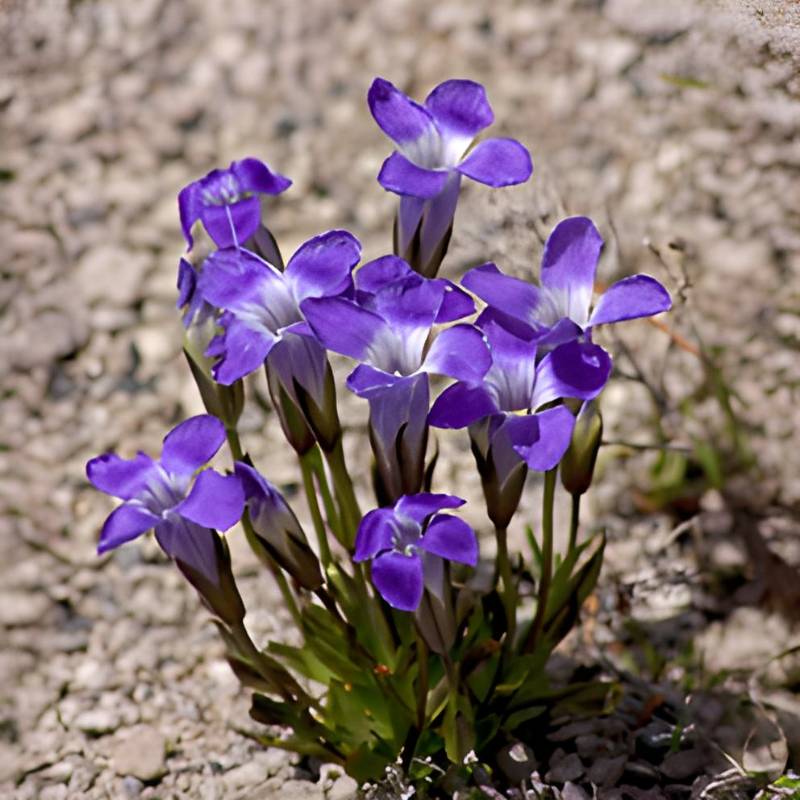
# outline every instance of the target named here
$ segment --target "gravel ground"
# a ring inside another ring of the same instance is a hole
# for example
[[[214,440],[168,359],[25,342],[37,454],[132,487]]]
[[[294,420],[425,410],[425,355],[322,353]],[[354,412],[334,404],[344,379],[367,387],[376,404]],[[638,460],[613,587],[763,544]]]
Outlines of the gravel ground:
[[[663,3],[634,0],[527,2],[284,0],[76,2],[11,0],[0,5],[0,236],[7,249],[0,275],[0,363],[4,375],[0,443],[0,795],[22,798],[347,798],[354,783],[326,769],[313,774],[279,751],[261,751],[235,728],[247,724],[248,701],[227,668],[215,633],[191,592],[150,543],[128,547],[103,560],[93,555],[97,531],[111,505],[85,484],[85,460],[108,449],[157,451],[162,433],[180,418],[202,410],[181,357],[174,282],[181,242],[174,197],[185,182],[245,154],[260,157],[294,180],[294,189],[268,207],[269,223],[287,253],[311,234],[339,225],[354,230],[370,258],[385,252],[395,202],[373,180],[388,147],[366,110],[366,87],[379,74],[420,96],[445,77],[464,76],[485,82],[498,120],[493,132],[523,139],[533,152],[536,172],[530,185],[496,192],[469,186],[464,194],[447,268],[452,276],[486,259],[523,275],[538,258],[541,234],[563,211],[595,215],[610,242],[603,277],[644,269],[665,281],[681,300],[669,323],[678,334],[719,350],[719,362],[737,390],[736,409],[747,418],[762,478],[731,487],[742,508],[734,513],[715,492],[704,494],[687,544],[664,513],[636,523],[635,490],[651,455],[609,460],[591,510],[613,535],[601,599],[627,586],[643,621],[689,616],[698,649],[713,659],[713,669],[760,668],[796,638],[792,618],[755,606],[698,612],[691,578],[704,565],[747,568],[749,533],[757,530],[786,567],[799,564],[800,450],[795,446],[800,336],[800,88],[796,7],[791,3]],[[714,424],[719,406],[699,400],[688,417],[676,411],[699,374],[698,359],[663,332],[640,321],[608,345],[633,354],[646,373],[667,375],[669,398],[661,423],[678,444]],[[274,589],[234,532],[231,546],[257,640],[286,628]],[[652,407],[642,383],[622,380],[606,396],[609,438],[652,442]],[[271,479],[293,491],[294,470],[265,415],[256,408],[243,421],[248,445]],[[596,645],[612,656],[620,635],[600,612],[594,617]],[[363,423],[363,407],[347,399],[344,418],[355,427]],[[476,480],[467,470],[459,491],[476,493]],[[782,691],[787,719],[794,713],[792,694]],[[459,456],[457,442],[443,443],[451,458]],[[664,570],[675,579],[665,600]]]

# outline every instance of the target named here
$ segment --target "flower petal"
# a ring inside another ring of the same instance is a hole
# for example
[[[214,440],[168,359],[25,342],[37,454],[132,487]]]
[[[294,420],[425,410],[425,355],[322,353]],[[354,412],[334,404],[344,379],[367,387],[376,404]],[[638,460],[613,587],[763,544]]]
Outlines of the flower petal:
[[[561,398],[591,399],[597,396],[606,384],[612,365],[611,358],[607,352],[597,345],[586,342],[573,341],[559,346],[545,357],[536,368],[536,378],[531,406],[534,410],[549,402]]]
[[[232,248],[224,248],[215,251],[206,259],[199,277],[200,291],[206,301],[219,308],[237,310],[268,303],[285,305],[294,303],[283,276],[272,266],[248,250]]]
[[[226,530],[238,522],[242,516],[245,499],[240,477],[233,475],[223,476],[211,469],[206,469],[198,475],[189,494],[173,511],[201,526],[219,530]]]
[[[195,222],[200,219],[202,208],[201,191],[199,186],[196,182],[192,182],[185,187],[179,192],[178,199],[179,210],[181,226],[184,237],[187,243],[187,250],[191,249],[193,245],[193,239],[191,230]]]
[[[219,572],[214,538],[217,534],[205,527],[196,524],[182,517],[174,517],[160,523],[155,530],[156,538],[163,551],[171,558],[184,563],[207,578],[215,585],[219,585]]]
[[[421,525],[428,517],[444,509],[458,508],[464,505],[466,501],[460,497],[442,493],[420,493],[412,495],[403,495],[394,506],[396,512],[409,518]]]
[[[411,258],[410,249],[420,226],[426,203],[423,198],[401,195],[398,208],[396,223],[397,252],[407,258]]]
[[[438,324],[456,321],[470,315],[475,312],[475,304],[469,294],[447,279],[434,279],[444,287],[444,294],[435,321]]]
[[[527,149],[516,140],[508,138],[491,138],[479,143],[456,168],[462,174],[474,180],[496,188],[523,183],[529,179],[533,170],[531,158]]]
[[[402,377],[390,374],[366,364],[360,364],[348,377],[346,383],[348,389],[360,397],[370,399],[392,387],[399,382],[406,379]]]
[[[190,302],[195,292],[197,284],[197,273],[194,267],[186,259],[181,258],[179,262],[179,267],[177,285],[179,295],[176,304],[176,308],[180,310]]]
[[[124,500],[129,500],[137,497],[146,485],[149,478],[156,474],[157,467],[153,459],[145,453],[139,452],[133,459],[124,459],[113,453],[104,454],[91,459],[86,466],[86,474],[88,479],[94,487],[101,491]]]
[[[493,362],[484,336],[474,325],[460,324],[445,329],[437,335],[420,369],[432,373],[444,375],[467,382],[478,382],[486,373]]]
[[[419,547],[433,554],[449,560],[469,565],[474,567],[477,563],[478,557],[478,546],[475,532],[466,522],[459,518],[448,514],[438,514],[431,522],[419,542]]]
[[[373,294],[390,285],[414,276],[414,272],[405,260],[395,255],[386,255],[366,263],[357,270],[354,275],[354,280],[357,291]]]
[[[495,413],[499,410],[492,398],[483,386],[472,386],[459,382],[447,388],[435,401],[428,417],[429,424],[435,427],[444,428],[464,428],[476,421]]]
[[[461,178],[460,173],[454,170],[450,174],[441,192],[431,200],[423,215],[420,237],[420,262],[425,269],[453,223],[456,208],[459,195]]]
[[[230,314],[223,318],[224,333],[213,340],[204,354],[209,357],[218,356],[219,360],[212,367],[213,378],[219,383],[228,386],[261,367],[275,345],[281,338],[263,329],[256,330]]]
[[[123,503],[109,515],[104,524],[97,547],[97,553],[101,554],[139,536],[155,526],[160,521],[159,517],[141,506]]]
[[[285,273],[286,277],[293,287],[295,298],[298,304],[305,298],[338,295],[352,286],[352,270],[359,261],[361,254],[361,243],[351,234],[344,230],[332,230],[312,238],[301,245],[288,262]]]
[[[526,418],[517,417],[513,420],[522,420],[529,424],[511,425],[508,432],[514,448],[530,469],[538,471],[546,471],[556,466],[560,461],[569,446],[575,421],[573,414],[563,405],[544,411]]]
[[[435,119],[440,130],[457,135],[470,140],[479,132],[493,123],[494,115],[486,95],[485,88],[477,82],[461,79],[452,79],[443,82],[433,89],[425,100],[425,106]]]
[[[400,145],[415,141],[429,134],[435,126],[430,112],[420,105],[414,102],[387,80],[377,77],[373,82],[368,93],[368,102],[370,110],[379,127],[393,140]]]
[[[378,591],[386,602],[393,607],[405,611],[413,611],[417,609],[421,600],[423,591],[423,568],[422,561],[419,555],[405,555],[394,551],[390,551],[378,556],[372,564],[372,581]]]
[[[336,297],[306,299],[301,305],[301,309],[316,336],[326,348],[358,360],[365,360],[375,340],[388,331],[388,327],[380,316],[359,306],[351,301]]]
[[[175,474],[191,474],[210,460],[217,452],[225,440],[225,428],[221,421],[212,415],[205,414],[192,417],[179,424],[164,438],[161,457],[161,465],[169,472]]]
[[[238,181],[240,188],[244,191],[275,195],[282,192],[291,186],[292,181],[276,172],[271,171],[266,164],[255,158],[250,157],[231,163],[230,170]]]
[[[667,311],[672,307],[671,298],[663,285],[649,275],[639,274],[622,279],[610,286],[599,299],[589,321],[590,326],[616,322],[624,320],[650,316]]]
[[[462,277],[461,284],[489,305],[495,307],[504,313],[528,323],[532,321],[536,310],[541,301],[541,291],[531,283],[506,275],[499,270],[496,265],[490,262],[469,271]]]
[[[215,244],[220,248],[237,247],[244,244],[256,231],[260,223],[261,215],[260,201],[257,196],[252,196],[231,204],[210,205],[202,204],[200,211],[200,217],[205,227]]]
[[[395,151],[384,162],[378,176],[378,181],[383,188],[400,195],[426,199],[435,197],[443,190],[449,175],[447,171],[429,169],[416,165],[400,152]]]
[[[546,242],[542,259],[541,284],[548,289],[562,316],[570,318],[582,327],[587,324],[597,265],[603,245],[603,239],[591,220],[585,217],[571,217],[560,222],[551,233]]]
[[[356,536],[353,560],[359,562],[372,558],[381,552],[393,548],[393,536],[395,531],[393,511],[389,508],[380,508],[371,511],[362,518]]]

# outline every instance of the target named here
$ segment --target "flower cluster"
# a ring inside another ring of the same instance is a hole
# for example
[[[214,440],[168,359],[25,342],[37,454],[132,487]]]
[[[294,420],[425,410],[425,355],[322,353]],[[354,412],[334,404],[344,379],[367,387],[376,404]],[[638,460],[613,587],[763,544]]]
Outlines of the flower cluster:
[[[603,545],[579,568],[590,543],[572,539],[558,572],[553,561],[552,503],[557,469],[574,499],[587,490],[599,442],[596,401],[612,371],[611,356],[593,339],[596,327],[667,311],[671,298],[654,278],[639,274],[614,283],[593,303],[595,274],[604,241],[590,219],[572,216],[556,225],[545,245],[539,282],[511,277],[489,262],[469,270],[459,284],[436,275],[447,252],[462,176],[496,188],[525,182],[533,169],[525,146],[508,138],[473,139],[494,120],[483,86],[467,80],[446,80],[418,105],[386,80],[376,78],[367,96],[374,120],[397,145],[377,176],[382,187],[400,195],[392,252],[361,264],[361,243],[347,230],[328,230],[302,244],[285,264],[276,240],[261,219],[261,195],[279,195],[291,182],[252,157],[189,184],[179,195],[180,222],[189,250],[178,270],[178,307],[183,313],[186,355],[208,413],[182,422],[166,436],[159,461],[141,452],[129,461],[109,453],[89,461],[86,474],[95,487],[123,500],[103,526],[97,552],[106,552],[152,529],[161,548],[182,569],[219,622],[231,665],[243,682],[255,689],[254,718],[293,728],[294,736],[274,743],[344,764],[354,776],[371,777],[400,752],[407,767],[423,739],[430,753],[457,761],[475,746],[487,751],[529,719],[524,710],[537,705],[542,678],[530,659],[537,648],[551,649],[564,633],[564,609],[579,605],[597,576]],[[275,412],[298,462],[317,545],[313,548],[288,501],[258,470],[242,446],[237,425],[245,400],[244,379],[263,367]],[[275,578],[306,645],[302,649],[275,642],[260,650],[249,638],[223,532],[241,521],[247,540]],[[437,456],[428,454],[431,429],[467,429],[496,542],[492,580],[480,578],[477,531],[454,511],[466,502],[453,494],[433,492]],[[527,618],[516,603],[524,569],[514,568],[505,540],[530,471],[546,474],[536,610]],[[348,468],[329,352],[354,362],[345,386],[368,404],[375,501],[364,515]],[[233,459],[228,475],[207,467],[226,439]],[[214,244],[203,258],[193,244],[200,224]],[[300,687],[295,673],[325,687],[321,698]]]

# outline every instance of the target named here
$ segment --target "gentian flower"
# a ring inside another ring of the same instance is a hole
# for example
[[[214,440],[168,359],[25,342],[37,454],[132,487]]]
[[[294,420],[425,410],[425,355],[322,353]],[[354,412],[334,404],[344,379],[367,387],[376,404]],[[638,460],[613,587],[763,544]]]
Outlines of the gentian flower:
[[[473,529],[464,521],[452,515],[438,512],[462,506],[465,500],[451,495],[422,493],[402,496],[392,507],[378,508],[365,515],[358,529],[353,560],[357,562],[372,560],[372,581],[379,593],[392,607],[405,611],[414,611],[418,607],[430,575],[438,575],[437,562],[444,559],[473,566],[477,565],[478,553],[477,540]]]
[[[555,348],[537,362],[537,343],[517,336],[484,313],[478,321],[485,334],[491,350],[492,365],[480,381],[460,381],[447,388],[436,400],[429,415],[429,423],[435,427],[450,428],[470,427],[470,432],[484,487],[490,518],[502,528],[507,524],[517,507],[527,468],[539,471],[550,470],[558,464],[570,444],[574,421],[572,412],[564,405],[538,410],[554,401],[564,398],[591,399],[601,391],[610,373],[611,359],[601,347],[588,342],[571,341]]]
[[[530,155],[524,146],[510,138],[495,138],[484,140],[467,152],[476,135],[495,121],[483,85],[467,80],[448,80],[434,88],[422,105],[417,104],[386,80],[377,77],[369,90],[368,101],[371,112],[380,127],[399,148],[385,160],[378,178],[384,188],[401,196],[396,233],[396,252],[408,258],[416,270],[427,276],[434,276],[444,255],[455,212],[462,175],[496,188],[527,181],[533,171]]]
[[[156,461],[142,451],[129,461],[111,453],[96,457],[87,463],[87,477],[96,488],[124,501],[105,521],[97,547],[98,553],[104,553],[153,529],[160,546],[171,557],[187,564],[213,582],[218,578],[216,560],[208,529],[226,530],[238,522],[242,514],[245,500],[240,480],[236,475],[224,476],[209,468],[200,470],[215,454],[225,439],[224,425],[212,415],[199,415],[186,420],[174,428],[164,439],[160,460]]]
[[[592,221],[584,217],[572,217],[559,222],[548,238],[543,251],[540,286],[504,274],[493,264],[489,263],[470,270],[462,280],[462,285],[486,302],[493,310],[495,318],[510,318],[511,325],[518,323],[542,344],[557,344],[585,334],[590,335],[593,326],[653,315],[670,309],[671,301],[668,293],[657,280],[643,273],[627,277],[611,285],[591,309],[596,268],[604,242]]]
[[[214,378],[220,383],[227,385],[260,367],[274,346],[289,331],[307,332],[300,309],[300,303],[307,298],[341,294],[352,288],[351,271],[360,258],[360,242],[346,231],[334,230],[306,241],[290,259],[284,273],[246,249],[226,248],[213,253],[205,260],[199,281],[200,291],[206,301],[224,311],[219,321],[224,332],[213,340],[205,355],[219,357],[213,368]]]
[[[272,171],[262,162],[254,158],[246,158],[232,163],[228,169],[215,169],[199,180],[189,184],[180,191],[178,198],[181,225],[189,250],[193,246],[192,227],[199,219],[218,247],[237,247],[245,243],[258,229],[261,218],[259,194],[277,195],[292,185],[289,179]]]
[[[429,401],[428,373],[436,373],[468,381],[479,380],[489,367],[490,357],[481,332],[471,325],[460,324],[442,330],[427,348],[433,325],[460,318],[474,311],[473,301],[446,281],[425,279],[413,272],[403,260],[392,255],[365,264],[355,275],[356,298],[330,297],[303,301],[302,310],[311,328],[325,347],[362,362],[347,379],[348,388],[370,402],[370,432],[385,499],[394,500],[402,494],[418,491],[423,477]]]

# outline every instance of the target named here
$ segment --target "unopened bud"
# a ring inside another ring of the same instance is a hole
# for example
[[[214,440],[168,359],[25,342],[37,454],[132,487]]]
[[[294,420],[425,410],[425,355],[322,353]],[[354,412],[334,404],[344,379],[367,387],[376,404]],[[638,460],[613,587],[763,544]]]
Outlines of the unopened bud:
[[[570,445],[561,462],[560,469],[562,484],[567,491],[574,495],[580,495],[586,492],[591,484],[597,456],[602,438],[603,426],[601,414],[595,401],[587,401],[582,407],[577,417]]]

